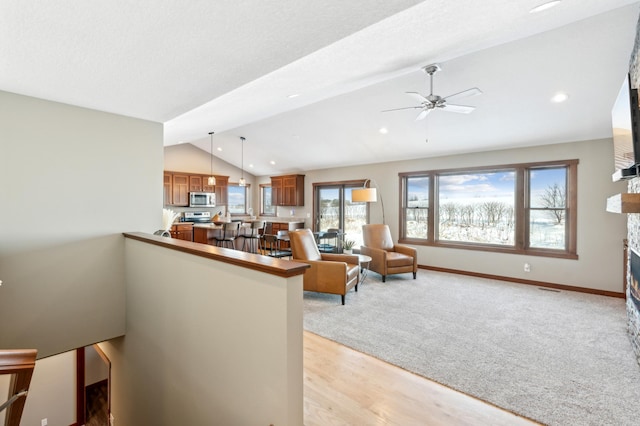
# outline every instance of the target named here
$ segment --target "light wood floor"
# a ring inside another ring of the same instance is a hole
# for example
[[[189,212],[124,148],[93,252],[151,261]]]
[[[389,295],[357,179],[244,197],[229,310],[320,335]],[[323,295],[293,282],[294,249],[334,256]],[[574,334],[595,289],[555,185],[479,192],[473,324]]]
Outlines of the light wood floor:
[[[306,426],[353,425],[472,425],[513,426],[538,424],[431,381],[402,369],[309,332],[304,331],[304,421]]]

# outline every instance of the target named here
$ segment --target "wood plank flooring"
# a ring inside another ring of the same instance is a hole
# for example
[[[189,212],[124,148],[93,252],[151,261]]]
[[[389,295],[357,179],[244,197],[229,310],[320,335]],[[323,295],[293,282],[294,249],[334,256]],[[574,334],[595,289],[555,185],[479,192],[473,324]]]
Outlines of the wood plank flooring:
[[[531,421],[436,383],[375,358],[309,332],[304,331],[304,421],[306,426],[355,425],[447,425],[485,425],[500,426],[539,425]]]

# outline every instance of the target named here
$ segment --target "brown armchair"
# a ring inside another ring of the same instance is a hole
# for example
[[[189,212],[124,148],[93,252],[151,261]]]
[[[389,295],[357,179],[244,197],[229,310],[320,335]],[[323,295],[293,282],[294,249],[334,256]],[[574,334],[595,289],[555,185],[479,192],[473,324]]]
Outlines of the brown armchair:
[[[367,255],[372,258],[369,269],[382,275],[382,281],[385,282],[387,275],[401,273],[412,272],[415,280],[417,271],[417,250],[412,247],[394,244],[388,226],[381,224],[368,224],[363,226],[363,237],[364,243],[360,250],[361,254]]]
[[[303,278],[303,290],[341,295],[342,305],[345,305],[345,294],[354,286],[356,292],[359,279],[359,264],[358,257],[354,255],[320,253],[313,234],[309,228],[289,232],[289,236],[293,261],[309,264],[311,267],[305,271]]]

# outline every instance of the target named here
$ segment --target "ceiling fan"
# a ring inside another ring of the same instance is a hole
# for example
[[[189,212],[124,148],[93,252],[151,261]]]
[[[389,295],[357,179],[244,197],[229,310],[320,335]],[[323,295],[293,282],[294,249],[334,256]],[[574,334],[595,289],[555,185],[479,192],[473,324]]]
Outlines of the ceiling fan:
[[[468,114],[476,108],[472,106],[449,104],[448,100],[457,99],[482,94],[482,91],[476,87],[444,97],[433,94],[433,75],[442,69],[438,64],[430,64],[421,69],[430,76],[430,94],[426,97],[416,92],[405,92],[419,102],[419,106],[406,107],[386,110],[381,112],[395,111],[409,109],[419,109],[423,110],[416,117],[416,121],[424,119],[431,111],[437,108],[441,109],[445,111]]]

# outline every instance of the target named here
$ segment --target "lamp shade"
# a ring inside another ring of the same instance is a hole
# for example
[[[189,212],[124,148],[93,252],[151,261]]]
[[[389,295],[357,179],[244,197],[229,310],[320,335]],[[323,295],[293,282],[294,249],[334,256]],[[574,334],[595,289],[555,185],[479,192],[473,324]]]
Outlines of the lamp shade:
[[[352,202],[377,202],[377,192],[376,188],[362,188],[358,189],[353,189],[351,192]]]

